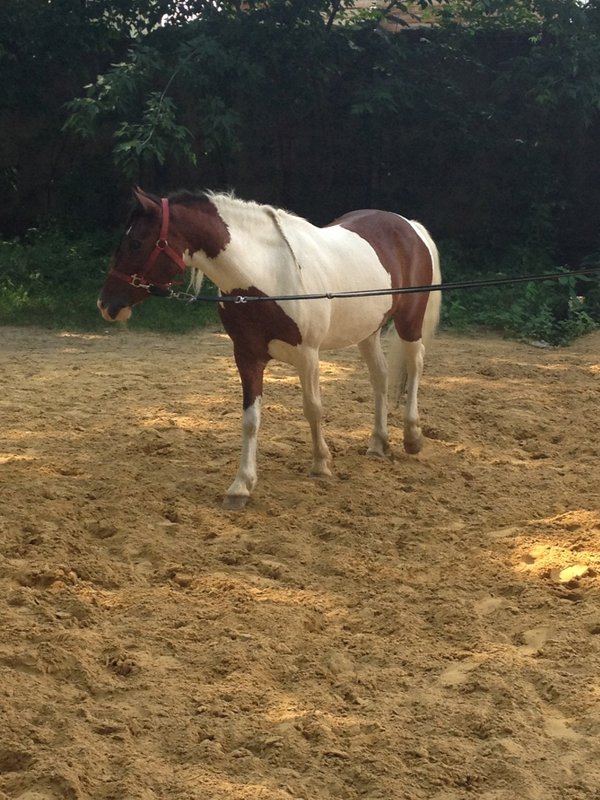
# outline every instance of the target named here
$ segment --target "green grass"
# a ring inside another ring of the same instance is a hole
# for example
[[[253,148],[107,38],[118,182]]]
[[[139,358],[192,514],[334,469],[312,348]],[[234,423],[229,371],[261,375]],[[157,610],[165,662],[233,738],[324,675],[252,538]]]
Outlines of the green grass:
[[[457,330],[467,331],[474,328],[487,328],[520,340],[538,340],[553,345],[564,345],[600,326],[600,280],[596,277],[574,276],[565,271],[564,277],[546,281],[449,291],[445,294],[442,306],[442,325]],[[561,269],[545,254],[518,247],[508,248],[503,257],[488,261],[475,262],[472,256],[451,244],[442,249],[442,268],[445,282],[464,280],[488,280],[497,278],[560,273]]]

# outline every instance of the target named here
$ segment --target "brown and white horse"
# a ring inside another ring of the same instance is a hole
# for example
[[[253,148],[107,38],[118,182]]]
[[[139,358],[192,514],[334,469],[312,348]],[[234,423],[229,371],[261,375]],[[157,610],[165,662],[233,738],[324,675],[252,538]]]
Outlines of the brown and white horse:
[[[221,295],[280,296],[372,290],[439,284],[441,280],[437,248],[425,228],[396,214],[378,210],[354,210],[322,228],[281,209],[241,200],[227,194],[181,192],[162,199],[135,189],[136,205],[111,264],[111,269],[97,304],[106,321],[129,319],[132,307],[153,294],[167,294],[174,279],[189,266],[195,291],[199,291],[205,274],[219,288]],[[321,429],[322,411],[319,384],[319,352],[356,344],[368,366],[375,399],[375,419],[368,454],[383,457],[388,450],[387,411],[388,371],[380,340],[381,327],[392,318],[397,332],[390,346],[391,383],[398,399],[405,388],[404,447],[408,453],[419,453],[423,441],[416,404],[426,345],[437,325],[440,308],[440,291],[346,298],[298,299],[241,303],[219,302],[220,319],[233,342],[234,355],[243,388],[242,452],[239,469],[225,496],[224,507],[235,510],[244,507],[257,481],[256,455],[265,367],[271,358],[287,362],[297,368],[302,386],[304,412],[311,428],[313,453],[312,476],[330,476],[330,453]]]

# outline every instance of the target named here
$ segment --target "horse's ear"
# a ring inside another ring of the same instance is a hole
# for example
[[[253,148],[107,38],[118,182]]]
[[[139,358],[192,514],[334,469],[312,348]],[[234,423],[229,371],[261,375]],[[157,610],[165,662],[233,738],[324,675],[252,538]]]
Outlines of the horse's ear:
[[[145,212],[151,214],[155,213],[160,204],[159,200],[151,195],[142,190],[138,185],[133,190],[134,197],[137,202]]]

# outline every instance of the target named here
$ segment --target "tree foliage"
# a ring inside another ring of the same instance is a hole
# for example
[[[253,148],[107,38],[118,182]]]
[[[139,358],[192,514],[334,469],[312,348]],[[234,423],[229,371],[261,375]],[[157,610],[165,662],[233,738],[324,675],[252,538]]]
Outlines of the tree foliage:
[[[1,231],[18,232],[42,215],[78,215],[89,224],[106,225],[122,212],[119,201],[133,180],[159,190],[182,184],[235,188],[242,194],[287,205],[319,222],[356,205],[375,205],[397,209],[423,219],[437,235],[484,249],[519,241],[573,261],[598,248],[600,89],[600,5],[597,0],[446,0],[356,7],[348,0],[5,0],[0,35],[0,65],[6,94],[0,101],[0,127],[9,143],[0,152],[0,179],[8,202],[0,216]]]

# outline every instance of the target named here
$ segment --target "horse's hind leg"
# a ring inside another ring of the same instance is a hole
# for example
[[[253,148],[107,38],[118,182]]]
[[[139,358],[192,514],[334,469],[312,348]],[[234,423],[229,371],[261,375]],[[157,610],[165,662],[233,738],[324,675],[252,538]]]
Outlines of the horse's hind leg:
[[[332,475],[329,465],[331,455],[322,433],[321,421],[322,417],[322,406],[320,396],[319,371],[319,355],[317,350],[305,350],[300,358],[295,359],[303,392],[303,407],[305,416],[309,423],[312,437],[313,457],[313,462],[310,474],[315,477],[326,477]]]
[[[367,453],[374,456],[384,457],[389,448],[389,440],[387,426],[387,390],[388,386],[387,365],[381,347],[380,330],[358,344],[359,350],[368,367],[371,383],[373,388],[375,409],[373,430]]]
[[[418,393],[420,380],[423,372],[424,358],[424,345],[420,339],[412,343],[401,339],[404,361],[404,367],[406,371],[406,394],[404,410],[404,450],[410,454],[416,454],[422,449],[423,441],[418,409]]]

